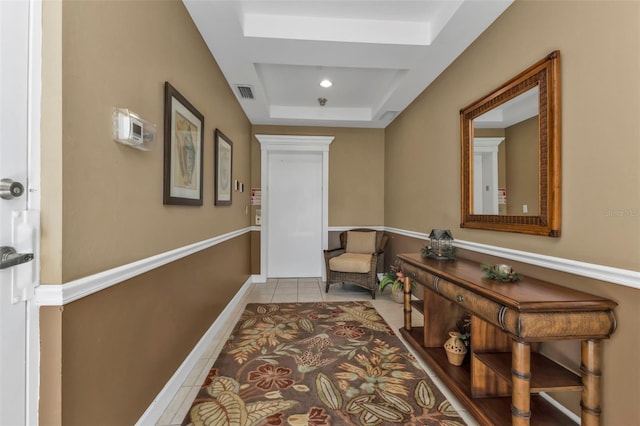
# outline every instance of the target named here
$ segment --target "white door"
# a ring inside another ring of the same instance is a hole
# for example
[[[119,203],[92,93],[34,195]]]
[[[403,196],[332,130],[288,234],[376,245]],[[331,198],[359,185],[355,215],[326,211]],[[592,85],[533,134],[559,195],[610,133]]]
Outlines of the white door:
[[[498,179],[497,172],[497,154],[489,152],[474,153],[474,189],[473,208],[474,214],[498,214],[498,192],[497,183]]]
[[[316,152],[279,152],[269,154],[268,165],[268,210],[269,214],[268,265],[267,270],[270,277],[320,277],[322,273],[322,211],[323,154]]]
[[[483,179],[483,162],[482,153],[474,153],[473,178],[473,214],[484,214],[484,206],[483,206],[485,187]]]
[[[473,189],[474,193],[473,204],[473,214],[498,214],[498,155],[499,145],[504,141],[504,137],[497,137],[495,138],[474,138],[474,150]]]
[[[39,123],[34,117],[39,117],[40,21],[33,27],[34,15],[40,16],[40,3],[35,1],[0,1],[0,248],[0,425],[19,425],[35,423],[31,407],[27,408],[27,392],[33,392],[27,383],[34,379],[27,373],[30,357],[27,327],[31,327],[27,300],[32,296],[38,273],[36,267],[37,263],[32,260],[38,244],[38,213],[29,210],[30,198],[39,198],[28,193],[36,187],[29,182],[28,164],[38,155],[38,143],[34,144],[34,139],[39,139]],[[34,98],[38,100],[35,113],[32,106]],[[34,84],[34,75],[38,80]]]

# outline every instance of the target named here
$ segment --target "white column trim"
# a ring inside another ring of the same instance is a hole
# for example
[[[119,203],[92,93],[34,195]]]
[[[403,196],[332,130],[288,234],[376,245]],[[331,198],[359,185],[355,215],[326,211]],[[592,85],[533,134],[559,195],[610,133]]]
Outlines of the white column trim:
[[[499,148],[499,144],[504,141],[505,137],[474,137],[474,152],[486,152],[497,153]]]
[[[321,152],[323,157],[322,186],[322,249],[328,249],[328,185],[329,163],[329,146],[335,138],[334,136],[308,136],[286,135],[273,135],[255,134],[256,139],[261,143],[261,230],[260,273],[255,282],[265,282],[268,276],[268,255],[267,251],[269,234],[269,221],[268,200],[269,196],[267,184],[268,174],[268,163],[270,152],[298,152],[302,151]],[[323,270],[323,280],[325,273]]]
[[[200,251],[250,232],[250,227],[242,229],[163,253],[72,281],[57,285],[41,285],[36,288],[35,295],[36,304],[40,306],[61,306],[90,295],[146,272]]]

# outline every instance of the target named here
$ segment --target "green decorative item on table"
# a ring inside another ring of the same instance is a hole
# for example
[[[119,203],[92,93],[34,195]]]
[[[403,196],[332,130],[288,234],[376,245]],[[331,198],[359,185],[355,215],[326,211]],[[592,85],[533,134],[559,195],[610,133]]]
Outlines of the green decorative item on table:
[[[504,264],[499,264],[493,265],[488,263],[484,263],[480,266],[484,272],[485,278],[489,278],[494,280],[506,282],[512,282],[519,281],[521,278],[519,274],[513,271],[512,266]]]
[[[451,260],[455,259],[456,253],[456,247],[453,246],[453,241],[454,239],[450,230],[433,229],[429,236],[429,243],[422,248],[421,255],[424,257],[442,260]]]

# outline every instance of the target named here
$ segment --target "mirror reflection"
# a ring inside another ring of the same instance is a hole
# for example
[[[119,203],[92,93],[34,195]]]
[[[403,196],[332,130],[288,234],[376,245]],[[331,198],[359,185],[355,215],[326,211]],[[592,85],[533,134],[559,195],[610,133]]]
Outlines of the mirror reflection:
[[[539,160],[538,148],[539,144],[539,88],[536,86],[510,100],[487,111],[473,120],[473,173],[471,177],[473,184],[473,203],[472,210],[474,214],[509,215],[540,215],[539,196],[540,187],[538,170]]]
[[[469,228],[560,237],[561,229],[561,139],[560,51],[554,51],[488,94],[460,110],[461,172],[461,228]]]

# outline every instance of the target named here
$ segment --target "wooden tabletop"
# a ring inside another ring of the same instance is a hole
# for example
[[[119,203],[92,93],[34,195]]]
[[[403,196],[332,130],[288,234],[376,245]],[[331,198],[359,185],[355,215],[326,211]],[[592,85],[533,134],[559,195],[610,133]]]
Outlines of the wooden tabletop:
[[[503,282],[485,278],[480,263],[461,258],[454,260],[438,260],[424,257],[417,253],[397,255],[399,259],[417,267],[510,308],[522,312],[537,312],[554,311],[560,309],[564,311],[579,311],[610,310],[616,307],[617,303],[611,300],[587,293],[565,287],[561,285],[521,275],[521,280],[514,282]]]

